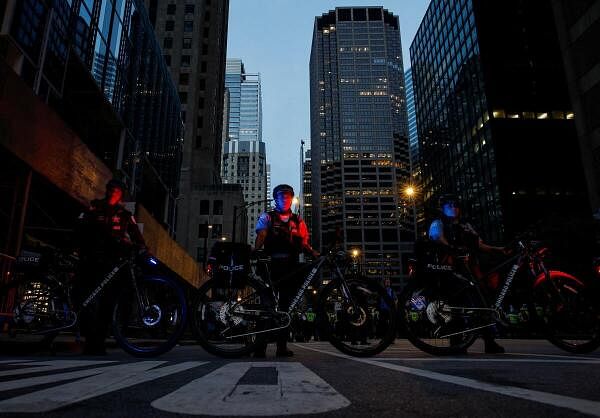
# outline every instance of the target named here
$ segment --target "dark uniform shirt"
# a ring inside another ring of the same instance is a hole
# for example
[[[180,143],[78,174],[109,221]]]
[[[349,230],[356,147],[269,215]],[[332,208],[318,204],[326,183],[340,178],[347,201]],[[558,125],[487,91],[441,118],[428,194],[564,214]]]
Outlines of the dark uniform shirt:
[[[125,209],[121,204],[109,205],[107,199],[101,199],[92,201],[89,209],[82,213],[80,217],[81,223],[81,247],[83,255],[96,255],[100,254],[117,255],[120,250],[124,248],[129,247],[133,244],[140,246],[145,246],[145,242],[132,213]]]

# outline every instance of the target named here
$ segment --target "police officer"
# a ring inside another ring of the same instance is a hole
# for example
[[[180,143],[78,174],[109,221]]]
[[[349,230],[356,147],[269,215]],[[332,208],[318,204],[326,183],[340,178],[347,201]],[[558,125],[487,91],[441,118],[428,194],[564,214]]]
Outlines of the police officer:
[[[92,201],[89,208],[79,216],[80,248],[81,263],[79,280],[75,288],[75,295],[78,303],[82,303],[85,298],[97,287],[105,274],[118,263],[119,258],[125,256],[136,247],[140,250],[146,248],[145,242],[133,216],[122,204],[122,198],[126,188],[123,182],[113,178],[106,185],[106,191],[104,199],[97,199]],[[110,322],[110,304],[104,303],[116,289],[111,287],[103,289],[104,295],[98,298],[82,311],[81,324],[82,334],[85,338],[84,354],[93,355],[105,355],[105,340]]]
[[[459,198],[453,194],[446,194],[441,197],[439,203],[441,213],[441,217],[432,222],[429,229],[429,239],[450,247],[466,247],[471,253],[476,254],[477,250],[490,253],[510,254],[510,250],[504,247],[491,246],[484,242],[471,224],[461,220],[461,207]],[[483,329],[483,336],[486,353],[504,353],[504,348],[495,342],[493,329],[488,328]],[[476,256],[470,258],[469,269],[478,280],[483,278]]]
[[[262,213],[257,222],[255,247],[256,251],[264,247],[266,253],[271,256],[271,277],[276,281],[286,275],[296,267],[299,262],[299,256],[303,251],[316,258],[320,254],[309,245],[309,233],[305,223],[297,214],[292,213],[291,208],[294,192],[293,188],[286,184],[280,184],[274,188],[273,195],[275,206],[274,210]],[[280,310],[287,310],[294,292],[298,290],[296,283],[292,280],[287,279],[276,285],[278,289],[280,298]],[[288,357],[293,355],[292,351],[287,348],[288,329],[284,329],[277,335],[277,347],[276,356]],[[254,357],[265,357],[266,341],[255,350]]]

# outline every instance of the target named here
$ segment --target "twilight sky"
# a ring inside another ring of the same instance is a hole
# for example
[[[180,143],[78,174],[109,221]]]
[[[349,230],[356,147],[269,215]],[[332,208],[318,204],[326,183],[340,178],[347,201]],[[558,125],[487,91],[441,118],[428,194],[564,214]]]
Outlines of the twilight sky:
[[[262,0],[230,0],[230,9],[227,58],[241,58],[248,73],[261,73],[263,108],[263,136],[267,149],[267,160],[271,165],[272,186],[282,183],[289,183],[299,195],[300,174],[299,157],[300,140],[304,138],[310,147],[309,78],[309,61],[314,18],[336,7],[357,6],[382,6],[399,17],[405,70],[409,67],[409,47],[428,5],[428,0]]]

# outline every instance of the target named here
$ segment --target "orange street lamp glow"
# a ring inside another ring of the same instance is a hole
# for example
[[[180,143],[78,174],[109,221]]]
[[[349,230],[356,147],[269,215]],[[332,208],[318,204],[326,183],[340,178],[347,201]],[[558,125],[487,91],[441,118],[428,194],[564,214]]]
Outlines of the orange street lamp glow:
[[[416,191],[414,187],[412,186],[408,186],[405,188],[405,192],[406,196],[411,197],[413,197],[416,193]]]

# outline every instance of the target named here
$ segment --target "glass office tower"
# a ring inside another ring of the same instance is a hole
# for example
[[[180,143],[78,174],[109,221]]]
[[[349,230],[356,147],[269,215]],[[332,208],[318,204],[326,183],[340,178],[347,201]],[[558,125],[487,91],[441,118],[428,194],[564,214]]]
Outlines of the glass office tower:
[[[366,275],[376,278],[390,277],[398,282],[402,274],[402,261],[410,250],[414,235],[410,204],[402,194],[403,186],[410,182],[410,169],[408,135],[402,55],[398,17],[380,7],[366,8],[338,8],[315,18],[310,64],[313,219],[313,242],[318,247],[325,249],[335,240],[341,240],[347,248],[359,248],[364,259]]]
[[[266,162],[266,147],[262,139],[262,107],[260,74],[246,73],[243,62],[239,59],[227,59],[225,78],[225,87],[228,92],[228,114],[227,118],[228,132],[226,139],[223,145],[222,178],[224,183],[242,185],[245,200],[249,205],[247,209],[248,223],[246,236],[243,240],[253,244],[256,236],[255,229],[256,221],[260,215],[268,206],[266,200],[270,194],[268,187],[268,168]]]
[[[101,158],[108,167],[119,170],[126,179],[137,200],[142,202],[162,221],[172,226],[175,197],[178,195],[183,133],[180,101],[149,20],[142,0],[102,0],[66,1],[23,0],[15,2],[5,29],[15,40],[22,55],[20,63],[20,75],[40,98],[58,111],[92,151]],[[98,98],[97,91],[104,95],[104,100]]]
[[[491,2],[480,0],[432,0],[410,48],[424,197],[430,216],[435,216],[439,195],[449,192],[458,193],[465,202],[463,210],[486,240],[501,241],[524,229],[534,222],[552,217],[583,217],[588,207],[575,126],[550,2],[527,2],[517,1]]]

